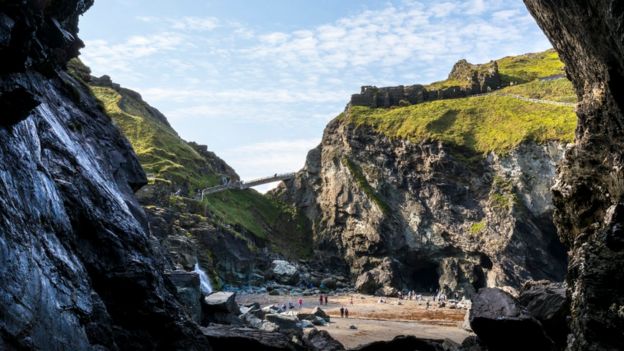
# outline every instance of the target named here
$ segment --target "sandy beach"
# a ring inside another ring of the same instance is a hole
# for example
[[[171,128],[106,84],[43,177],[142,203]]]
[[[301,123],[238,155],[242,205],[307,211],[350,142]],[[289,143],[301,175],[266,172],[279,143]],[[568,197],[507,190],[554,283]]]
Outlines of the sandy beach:
[[[320,307],[332,317],[331,323],[318,329],[327,331],[347,348],[351,348],[379,340],[389,340],[399,335],[414,335],[418,337],[440,339],[448,339],[460,343],[471,334],[461,327],[466,311],[465,309],[458,309],[431,307],[427,309],[425,301],[401,300],[394,298],[386,298],[387,303],[379,303],[379,297],[357,294],[347,295],[329,296],[327,304]],[[281,304],[291,302],[296,305],[300,296],[276,296],[252,294],[237,296],[237,301],[241,304],[257,302],[264,306],[271,304]],[[318,296],[302,297],[303,305],[302,312],[308,312],[319,305]],[[340,309],[344,305],[349,311],[349,318],[340,318]],[[351,324],[358,329],[350,329]]]

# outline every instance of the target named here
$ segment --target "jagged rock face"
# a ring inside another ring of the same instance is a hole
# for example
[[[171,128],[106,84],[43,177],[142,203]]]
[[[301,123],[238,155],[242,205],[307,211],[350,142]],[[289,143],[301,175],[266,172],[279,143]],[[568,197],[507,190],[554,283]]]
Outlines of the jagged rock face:
[[[624,283],[624,229],[623,178],[624,112],[624,48],[622,44],[624,37],[624,7],[621,1],[613,0],[580,1],[524,0],[527,6],[549,38],[565,63],[568,76],[575,86],[579,100],[577,112],[579,118],[575,145],[568,153],[558,172],[554,201],[556,206],[555,219],[561,237],[570,248],[570,265],[567,278],[568,294],[571,299],[571,327],[573,336],[568,346],[570,350],[614,350],[624,348]]]
[[[328,125],[320,146],[309,153],[306,165],[296,178],[277,190],[276,195],[297,205],[313,221],[316,256],[335,270],[347,270],[363,292],[391,294],[397,289],[406,288],[427,292],[439,289],[448,293],[456,292],[470,296],[479,288],[506,285],[518,288],[528,279],[562,280],[566,269],[565,251],[557,239],[552,220],[551,187],[556,165],[564,152],[564,145],[554,142],[541,145],[530,143],[522,144],[505,156],[492,154],[486,159],[478,157],[469,161],[465,151],[437,142],[412,143],[404,140],[391,140],[367,127],[357,127],[338,118]]]
[[[173,293],[173,287],[163,276],[162,252],[147,230],[147,221],[133,193],[146,182],[145,175],[127,141],[100,110],[87,88],[60,70],[66,60],[76,53],[76,19],[91,1],[0,1],[0,41],[3,63],[0,84],[2,96],[18,87],[38,102],[29,109],[24,107],[24,117],[0,128],[0,279],[0,349],[100,350],[135,349],[205,349],[209,347],[197,328],[183,312]]]

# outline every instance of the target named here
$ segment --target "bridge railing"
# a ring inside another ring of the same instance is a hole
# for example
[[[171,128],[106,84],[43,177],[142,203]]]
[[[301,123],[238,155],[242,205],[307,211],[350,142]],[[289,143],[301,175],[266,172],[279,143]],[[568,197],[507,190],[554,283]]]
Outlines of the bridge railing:
[[[207,188],[203,189],[201,192],[201,199],[203,200],[204,196],[206,195],[215,193],[231,189],[246,189],[255,186],[259,185],[292,178],[297,174],[295,173],[282,173],[280,174],[275,174],[272,176],[260,178],[245,182],[238,181]]]

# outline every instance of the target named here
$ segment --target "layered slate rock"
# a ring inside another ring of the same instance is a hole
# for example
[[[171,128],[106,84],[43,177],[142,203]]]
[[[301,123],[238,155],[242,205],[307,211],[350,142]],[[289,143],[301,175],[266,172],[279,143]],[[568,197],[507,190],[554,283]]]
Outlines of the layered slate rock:
[[[568,294],[571,298],[571,331],[569,350],[614,350],[624,348],[624,243],[624,186],[622,170],[624,166],[624,48],[624,6],[617,0],[568,1],[548,0],[524,0],[527,6],[566,64],[566,72],[575,87],[580,102],[577,107],[578,123],[575,146],[566,153],[566,157],[559,170],[554,200],[556,207],[555,220],[562,239],[570,248],[570,263],[567,280]]]
[[[167,266],[160,248],[150,236],[144,214],[133,193],[146,183],[145,175],[127,141],[100,110],[86,87],[62,71],[67,60],[76,55],[81,44],[77,36],[78,17],[93,2],[78,0],[56,1],[0,1],[0,105],[6,108],[8,101],[14,102],[13,115],[1,114],[0,139],[0,280],[0,349],[119,350],[165,349],[206,350],[210,348],[205,338],[185,313],[174,295],[175,289],[162,273]]]
[[[551,339],[545,334],[539,321],[526,311],[523,306],[509,294],[499,289],[491,288],[484,288],[473,298],[470,313],[470,325],[472,329],[478,336],[480,340],[490,351],[505,350],[554,350],[554,345]]]

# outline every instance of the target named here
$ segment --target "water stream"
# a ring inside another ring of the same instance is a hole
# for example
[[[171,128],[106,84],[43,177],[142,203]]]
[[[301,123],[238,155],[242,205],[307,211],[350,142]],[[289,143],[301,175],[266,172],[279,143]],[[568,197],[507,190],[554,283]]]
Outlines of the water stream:
[[[198,273],[198,274],[200,278],[200,286],[201,292],[205,295],[211,294],[213,291],[209,278],[205,271],[201,269],[198,262],[197,261],[194,267],[194,272]]]

